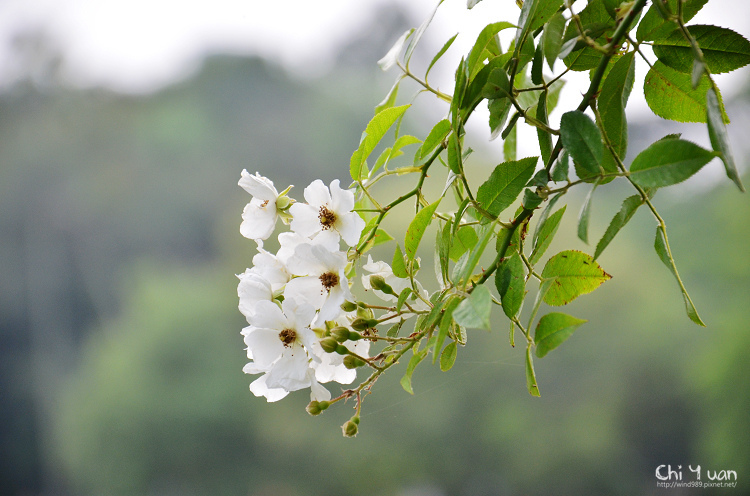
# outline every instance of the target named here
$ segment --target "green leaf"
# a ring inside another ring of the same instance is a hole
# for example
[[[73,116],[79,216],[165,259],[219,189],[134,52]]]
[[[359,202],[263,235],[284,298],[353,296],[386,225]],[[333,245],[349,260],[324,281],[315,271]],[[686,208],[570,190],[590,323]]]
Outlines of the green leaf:
[[[710,140],[713,150],[719,153],[724,164],[727,176],[734,182],[741,191],[745,191],[737,170],[729,142],[728,136],[725,125],[723,121],[718,97],[711,87],[707,94],[707,121]]]
[[[411,222],[407,230],[405,238],[405,245],[404,249],[409,260],[415,260],[416,252],[425,230],[432,220],[432,217],[442,198],[440,198],[434,203],[426,207],[419,211]]]
[[[375,113],[377,114],[387,108],[393,107],[396,100],[400,83],[406,75],[400,75],[395,82],[384,99],[375,107]]]
[[[506,161],[515,161],[517,153],[517,133],[515,124],[521,114],[516,113],[511,119],[503,134],[502,138],[504,139],[503,148],[503,155]]]
[[[550,176],[552,181],[559,182],[566,181],[568,180],[569,164],[569,154],[567,150],[563,150],[552,169]]]
[[[467,64],[469,69],[470,79],[480,70],[483,59],[482,55],[485,51],[487,45],[495,40],[495,36],[501,31],[508,28],[515,27],[514,25],[508,22],[497,22],[486,25],[479,34],[475,43],[470,52],[467,60]]]
[[[557,231],[561,220],[565,212],[567,205],[565,205],[553,214],[542,223],[540,222],[537,232],[539,234],[534,236],[534,240],[533,249],[529,260],[532,265],[537,263],[541,258],[549,246]]]
[[[670,139],[655,142],[635,158],[630,168],[630,177],[633,182],[643,187],[656,188],[676,184],[689,178],[718,155],[691,142],[679,139]]]
[[[440,50],[434,57],[430,63],[425,73],[425,79],[426,79],[431,69],[450,47],[458,36],[458,32],[457,34],[450,38],[443,46]]]
[[[553,69],[554,63],[560,52],[563,36],[565,30],[566,20],[562,13],[556,12],[545,25],[542,37],[542,41],[544,54],[550,68]]]
[[[542,278],[552,280],[552,284],[544,298],[544,302],[553,306],[565,305],[581,295],[592,292],[603,283],[611,278],[590,255],[576,250],[566,250],[555,255],[548,260],[542,272]]]
[[[440,367],[441,371],[446,371],[450,370],[453,366],[455,362],[457,354],[457,343],[453,341],[448,344],[442,352],[440,356]]]
[[[439,263],[439,272],[436,266],[436,274],[442,279],[443,285],[448,285],[449,254],[451,249],[452,241],[451,230],[452,232],[452,221],[448,220],[445,225],[438,229],[436,237],[436,259]]]
[[[536,344],[536,354],[538,358],[541,358],[567,340],[579,326],[587,321],[573,317],[563,313],[553,312],[543,316],[540,320],[535,331],[534,340]]]
[[[537,128],[537,133],[543,164],[547,164],[550,158],[552,150],[552,137],[550,133],[546,132],[541,129]],[[544,124],[548,124],[547,97],[547,91],[541,92],[537,106],[536,118]]]
[[[529,343],[526,350],[526,364],[525,368],[527,389],[532,396],[539,397],[540,395],[536,379],[535,374],[533,363],[533,359],[531,351],[531,343]]]
[[[439,0],[436,5],[434,9],[430,15],[419,27],[413,34],[410,38],[409,44],[407,47],[404,58],[407,68],[414,50],[418,44],[427,28],[432,21],[437,10],[444,0]]]
[[[628,132],[625,108],[634,83],[635,69],[634,52],[629,52],[621,57],[612,67],[603,82],[601,92],[597,100],[597,107],[601,116],[602,125],[610,142],[620,159],[624,159],[627,151]],[[605,153],[602,162],[602,168],[607,172],[616,172],[619,168],[610,153]],[[602,183],[610,182],[614,177],[605,179]]]
[[[467,0],[467,8],[469,9],[471,9],[483,0]]]
[[[377,246],[381,244],[385,243],[394,239],[389,233],[382,229],[377,229],[376,233],[370,242],[373,242],[373,246]]]
[[[584,243],[588,244],[588,229],[590,213],[590,209],[594,193],[600,182],[596,181],[585,199],[580,212],[578,222],[577,235]]]
[[[490,141],[494,140],[499,136],[503,126],[507,119],[512,106],[510,100],[507,98],[502,98],[500,99],[492,99],[488,101],[488,108],[490,113],[489,122],[491,132]]]
[[[525,267],[518,253],[516,253],[505,260],[498,268],[495,275],[495,285],[501,299],[501,304],[504,312],[509,319],[513,319],[518,314],[525,295]]]
[[[463,281],[464,286],[468,283],[468,279],[474,269],[478,263],[489,241],[494,235],[494,224],[486,224],[480,228],[479,239],[471,251],[466,252],[461,258],[456,265],[453,272],[455,282],[459,282]]]
[[[445,340],[452,325],[454,325],[453,318],[453,313],[458,305],[463,301],[458,295],[452,295],[446,302],[439,326],[439,331],[435,343],[435,352],[433,356],[433,364],[436,361],[438,353],[442,347]]]
[[[405,45],[406,39],[410,37],[414,30],[415,29],[409,29],[400,36],[384,57],[377,62],[382,71],[386,71],[396,64],[399,55]]]
[[[517,46],[526,39],[528,33],[532,33],[545,24],[559,9],[563,5],[563,0],[525,0],[519,18],[519,26],[516,34],[515,41]]]
[[[637,41],[648,41],[666,36],[671,32],[678,29],[677,24],[664,19],[659,13],[657,6],[653,5],[646,13],[638,26],[636,33]],[[706,4],[708,0],[685,0],[683,4],[683,21],[687,22],[694,17],[697,12]],[[678,0],[668,0],[668,4],[671,12],[676,14],[678,12],[677,5]]]
[[[475,230],[470,226],[463,226],[457,230],[455,238],[453,240],[450,250],[449,256],[451,260],[456,261],[467,251],[473,248],[476,244],[478,240],[478,237]]]
[[[425,139],[419,151],[419,158],[423,159],[431,152],[442,142],[451,130],[451,123],[447,119],[443,119],[436,124]]]
[[[544,63],[543,48],[543,38],[541,38],[536,50],[532,63],[531,75],[532,83],[536,85],[541,85],[543,82],[543,67]]]
[[[673,257],[667,243],[664,230],[661,226],[657,226],[655,241],[654,247],[660,259],[673,275],[677,281],[680,287],[682,293],[688,316],[693,322],[704,327],[706,326],[700,318],[694,305],[682,282],[677,270]]]
[[[730,29],[716,26],[704,25],[687,26],[689,31],[699,45],[711,74],[718,74],[734,71],[750,63],[750,42],[741,35]],[[654,53],[661,62],[680,72],[688,74],[692,73],[694,56],[690,43],[686,40],[681,31],[676,30],[665,37],[655,39],[653,47]]]
[[[622,204],[620,211],[614,216],[604,234],[598,243],[594,255],[594,259],[597,259],[604,250],[617,234],[627,223],[631,219],[638,207],[642,205],[643,201],[640,195],[634,195],[625,199]]]
[[[478,188],[476,197],[477,201],[487,212],[496,217],[504,210],[514,202],[523,189],[525,185],[532,176],[537,163],[538,157],[530,157],[517,161],[510,161],[498,165],[491,174],[487,181]]]
[[[655,114],[666,119],[682,122],[706,122],[706,93],[711,84],[705,76],[694,90],[690,75],[680,73],[658,61],[649,69],[644,82],[644,95],[649,106]],[[724,115],[724,121],[728,123],[728,118]]]
[[[462,174],[461,148],[460,142],[455,131],[449,135],[447,151],[449,169],[457,175]]]
[[[405,375],[401,379],[400,383],[404,390],[410,394],[414,394],[412,386],[412,375],[417,365],[424,359],[427,354],[428,349],[427,347],[422,350],[418,351],[415,350],[414,354],[409,361]]]
[[[404,257],[401,248],[397,243],[392,262],[392,271],[396,277],[404,278],[408,278],[409,275],[404,262]]]
[[[581,111],[576,110],[565,113],[561,118],[560,128],[561,138],[563,145],[573,159],[576,166],[576,170],[580,178],[584,179],[601,174],[601,164],[603,153],[603,143],[601,134],[595,123]]]
[[[367,158],[383,137],[391,126],[399,119],[410,106],[410,104],[398,107],[390,107],[378,113],[368,124],[365,130],[363,138],[358,148],[353,154],[350,160],[350,172],[352,177],[356,182],[362,179],[362,168]]]
[[[491,325],[490,316],[492,303],[491,296],[489,289],[485,285],[480,285],[475,287],[470,296],[462,301],[456,308],[453,313],[453,317],[456,323],[464,327],[491,330]]]

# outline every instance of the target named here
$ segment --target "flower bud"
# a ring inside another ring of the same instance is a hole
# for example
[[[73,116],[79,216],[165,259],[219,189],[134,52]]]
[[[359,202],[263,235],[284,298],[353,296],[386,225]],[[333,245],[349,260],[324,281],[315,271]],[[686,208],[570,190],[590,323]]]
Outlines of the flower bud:
[[[279,196],[276,200],[276,206],[277,210],[284,210],[288,209],[291,205],[292,204],[292,200],[287,196],[285,195],[281,195],[283,196]]]
[[[337,342],[342,343],[349,339],[350,333],[349,329],[342,327],[337,327],[331,330],[331,336],[336,339]]]
[[[319,415],[322,411],[323,410],[320,406],[320,402],[316,401],[312,401],[307,405],[306,410],[310,415],[315,416]]]
[[[352,419],[357,418],[357,422],[356,423],[352,420],[347,421],[342,427],[343,435],[346,437],[354,437],[358,434],[358,417],[355,417]]]
[[[371,287],[376,290],[379,290],[387,294],[393,294],[394,292],[391,286],[386,283],[384,278],[380,275],[372,275],[369,280]]]
[[[366,363],[356,357],[351,355],[344,356],[343,362],[344,366],[348,369],[355,369],[364,365]]]
[[[343,301],[345,302],[341,304],[341,309],[345,312],[351,312],[357,309],[357,304],[354,303],[349,301]]]
[[[340,344],[338,344],[335,349],[335,352],[341,355],[347,355],[350,353],[349,352],[348,348]]]
[[[320,344],[322,349],[327,353],[331,353],[336,352],[339,345],[335,338],[331,337],[327,337],[320,340]]]
[[[359,331],[365,330],[369,328],[368,321],[370,319],[358,318],[351,323],[352,328]]]

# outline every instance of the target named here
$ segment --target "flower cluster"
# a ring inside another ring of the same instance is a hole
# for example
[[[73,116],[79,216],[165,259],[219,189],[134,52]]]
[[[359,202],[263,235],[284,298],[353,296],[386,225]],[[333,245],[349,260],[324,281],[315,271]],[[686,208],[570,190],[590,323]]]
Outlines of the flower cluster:
[[[330,392],[320,384],[333,381],[343,384],[351,384],[356,376],[356,366],[361,365],[368,355],[370,343],[352,330],[351,324],[357,317],[357,313],[343,311],[342,305],[356,311],[356,305],[343,305],[353,300],[347,275],[348,263],[346,253],[341,250],[341,242],[350,247],[358,243],[365,223],[354,210],[354,193],[341,188],[337,179],[327,187],[318,179],[303,190],[306,203],[296,202],[286,195],[290,188],[280,194],[268,178],[243,171],[239,183],[253,197],[242,213],[241,234],[258,243],[258,252],[253,259],[253,266],[238,276],[239,308],[250,324],[242,330],[250,362],[243,368],[246,374],[263,374],[250,385],[250,390],[257,396],[265,396],[269,402],[279,400],[292,391],[310,387],[312,401],[330,400]],[[263,242],[273,234],[279,217],[292,230],[278,235],[280,248],[275,255],[263,248]],[[331,334],[339,337],[331,347]]]

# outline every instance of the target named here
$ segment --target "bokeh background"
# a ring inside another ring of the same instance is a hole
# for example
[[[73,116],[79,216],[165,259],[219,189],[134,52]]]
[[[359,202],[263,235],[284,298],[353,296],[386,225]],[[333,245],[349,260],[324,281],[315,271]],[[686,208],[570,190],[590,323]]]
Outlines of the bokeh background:
[[[381,379],[366,403],[358,438],[342,439],[339,427],[349,416],[348,406],[333,408],[315,419],[303,411],[309,395],[300,391],[273,405],[251,395],[242,367],[245,362],[234,276],[250,264],[255,245],[239,235],[240,212],[250,197],[236,185],[242,168],[269,176],[281,190],[292,183],[297,197],[314,178],[346,180],[348,161],[369,118],[397,75],[379,72],[376,62],[404,30],[417,25],[430,13],[433,1],[307,2],[153,2],[6,0],[0,4],[0,460],[0,495],[440,495],[659,494],[654,471],[661,464],[712,470],[735,470],[739,485],[714,494],[750,494],[750,244],[750,200],[728,181],[718,160],[693,179],[656,196],[682,276],[708,328],[698,328],[687,319],[678,288],[653,251],[654,220],[641,210],[599,260],[614,278],[594,293],[571,304],[566,312],[589,319],[562,348],[535,363],[542,397],[532,399],[524,388],[523,350],[509,347],[506,322],[499,311],[492,333],[472,331],[454,369],[446,374],[425,363],[415,372],[413,397],[400,389],[398,371]],[[486,0],[466,18],[463,0],[447,0],[414,60],[419,69],[455,31],[465,32],[432,77],[449,92],[451,66],[487,20],[505,19],[514,2]],[[750,86],[745,68],[723,82],[735,153],[743,172],[747,171]],[[706,144],[704,126],[675,126],[654,116],[637,99],[632,102],[631,152],[675,130]],[[714,0],[701,21],[722,24],[748,36],[750,17],[746,3]],[[591,225],[591,239],[599,237],[629,191],[611,184],[598,190]],[[422,137],[446,108],[422,95],[405,126]],[[478,182],[503,158],[497,149],[481,143],[487,125],[477,118],[473,128],[480,136],[472,165]],[[564,228],[572,232],[584,191],[571,194]],[[561,230],[555,245],[593,250]],[[405,84],[399,102],[410,102],[418,88]],[[671,490],[671,494],[708,494],[697,489]],[[581,90],[571,87],[567,95],[577,103]],[[400,239],[404,226],[395,225],[392,233]],[[377,253],[388,261],[392,246]]]

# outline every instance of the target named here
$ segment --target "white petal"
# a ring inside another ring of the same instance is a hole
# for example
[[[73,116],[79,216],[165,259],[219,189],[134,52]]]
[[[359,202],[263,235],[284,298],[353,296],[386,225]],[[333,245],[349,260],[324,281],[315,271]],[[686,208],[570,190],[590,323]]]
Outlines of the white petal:
[[[331,396],[330,392],[316,381],[314,376],[310,378],[311,396],[310,394],[311,401],[327,401],[331,399]]]
[[[272,388],[282,388],[289,391],[292,391],[305,388],[310,386],[310,378],[307,372],[309,368],[309,359],[302,346],[294,346],[285,349],[284,354],[280,360],[278,360],[267,374],[266,384]]]
[[[284,398],[290,392],[280,388],[269,388],[266,383],[266,375],[263,375],[250,384],[250,390],[256,397],[266,397],[268,402],[274,402]]]
[[[339,315],[341,310],[340,308],[345,299],[347,299],[345,295],[349,293],[348,288],[344,291],[344,284],[346,284],[346,279],[343,284],[332,287],[319,311],[318,323],[320,321],[330,320],[335,318]]]
[[[310,206],[315,207],[316,213],[320,206],[331,204],[331,196],[328,189],[321,180],[317,179],[304,189],[304,198]]]
[[[267,370],[282,356],[285,348],[279,337],[279,331],[268,329],[264,329],[256,328],[255,331],[245,336],[245,343],[252,352],[255,367]]]
[[[277,331],[281,331],[289,326],[288,320],[276,303],[269,301],[261,301],[256,304],[255,312],[253,318],[253,325],[260,328],[272,329]]]
[[[315,315],[315,309],[313,306],[297,300],[293,297],[286,298],[282,304],[282,308],[292,328],[297,329],[298,337],[302,338],[301,334],[306,331],[312,333],[311,329],[305,329],[310,327]],[[303,340],[303,344],[305,344],[304,339]]]
[[[342,215],[339,213],[335,227],[347,245],[354,246],[358,243],[362,232],[365,226],[365,221],[355,212],[349,212]]]
[[[268,239],[273,232],[275,228],[277,217],[275,203],[270,203],[264,207],[258,199],[254,199],[245,206],[242,215],[243,220],[240,227],[240,231],[243,236],[250,239]]]
[[[340,188],[338,178],[330,184],[331,205],[331,209],[338,215],[349,212],[354,208],[355,202],[353,192]]]
[[[243,170],[238,184],[255,198],[259,198],[261,200],[267,200],[275,205],[276,198],[278,197],[278,193],[275,188],[272,181],[260,175],[256,172],[254,176],[249,174],[247,170]]]
[[[271,284],[261,276],[248,268],[245,273],[238,275],[240,281],[237,288],[239,300],[239,309],[246,317],[251,324],[251,318],[255,311],[256,305],[261,301],[271,301],[273,298]]]
[[[292,279],[286,286],[284,290],[284,299],[291,298],[301,303],[307,303],[317,309],[321,307],[325,301],[327,293],[322,284],[317,276],[306,276]]]
[[[330,253],[326,248],[308,243],[303,243],[296,246],[294,254],[287,261],[288,270],[294,275],[303,276],[313,275],[317,276],[326,272],[328,267],[324,260],[321,259],[321,254]]]
[[[319,218],[319,207],[317,207],[302,203],[295,203],[290,207],[289,212],[293,217],[290,226],[294,232],[309,238],[313,236],[322,229]]]

